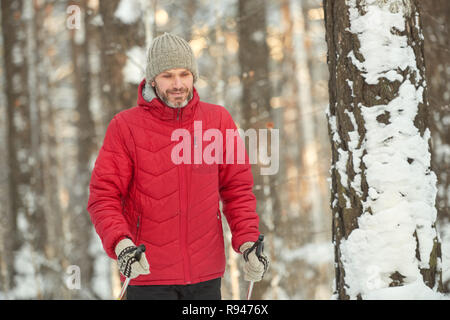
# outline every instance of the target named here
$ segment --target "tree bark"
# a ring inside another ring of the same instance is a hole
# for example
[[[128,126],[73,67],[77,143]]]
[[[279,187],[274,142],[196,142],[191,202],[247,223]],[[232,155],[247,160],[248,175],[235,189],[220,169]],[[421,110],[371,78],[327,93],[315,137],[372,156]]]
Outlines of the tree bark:
[[[381,288],[406,285],[405,278],[413,276],[405,271],[399,272],[403,266],[392,261],[388,268],[382,260],[390,249],[401,255],[406,252],[416,258],[415,270],[422,275],[422,281],[430,288],[441,288],[441,271],[439,265],[441,254],[433,216],[435,209],[433,193],[435,189],[434,173],[430,169],[430,164],[411,151],[401,151],[395,148],[408,134],[402,132],[405,127],[404,123],[396,129],[400,123],[397,119],[408,121],[408,129],[422,147],[421,154],[429,155],[428,105],[426,85],[422,35],[417,1],[365,1],[325,0],[324,5],[329,74],[329,131],[332,148],[332,161],[331,174],[332,184],[331,206],[333,217],[333,241],[335,248],[335,296],[340,299],[361,299]],[[355,268],[361,267],[361,259],[366,258],[363,248],[351,258],[348,254],[353,252],[351,246],[358,237],[365,236],[368,244],[360,243],[366,251],[375,247],[369,236],[373,230],[367,227],[368,220],[378,222],[380,230],[385,230],[380,239],[387,241],[397,231],[409,234],[406,241],[380,247],[383,252],[375,252],[365,269],[359,272],[360,277],[356,284],[349,281],[356,277]],[[369,19],[369,12],[383,15],[398,22],[393,28],[381,31],[395,38],[372,47],[382,56],[372,58],[361,40],[365,36],[375,41],[378,35],[361,28],[364,19]],[[399,40],[407,40],[401,52],[413,55],[415,60],[406,66],[397,66],[389,50]],[[423,212],[430,212],[430,218],[425,222],[401,210],[400,204],[413,204],[416,200],[427,205]],[[395,184],[381,173],[373,175],[374,165],[383,165],[387,175],[411,171]],[[412,97],[403,95],[406,89],[414,91],[417,97],[412,103],[402,102],[398,98]],[[391,67],[378,74],[372,69],[378,59]],[[370,276],[380,277],[387,273],[387,278],[380,279],[376,284],[370,283]],[[415,185],[414,175],[422,178],[423,185]],[[380,141],[376,134],[386,134],[392,128],[391,132]],[[423,190],[421,195],[415,194],[414,187]],[[381,156],[385,151],[390,155],[383,161]],[[428,229],[429,234],[424,235],[422,228]],[[396,215],[390,214],[389,210],[400,212]],[[407,229],[409,224],[414,225],[413,230]],[[428,244],[430,251],[422,250]],[[396,110],[393,104],[401,104]],[[361,24],[351,23],[357,19]],[[381,218],[386,218],[384,226]],[[404,115],[414,114],[413,118]],[[376,159],[375,164],[369,159]],[[397,225],[390,225],[395,220]]]

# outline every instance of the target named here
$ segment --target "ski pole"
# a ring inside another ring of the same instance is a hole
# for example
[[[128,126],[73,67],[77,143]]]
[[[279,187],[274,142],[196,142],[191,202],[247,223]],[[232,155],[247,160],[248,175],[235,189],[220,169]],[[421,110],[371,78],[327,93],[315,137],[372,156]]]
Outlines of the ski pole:
[[[141,244],[136,250],[134,254],[134,258],[138,261],[139,261],[143,252],[145,252],[146,249],[144,244]],[[118,298],[116,299],[118,300],[122,300],[123,297],[126,290],[131,279],[130,277],[127,277],[123,285]]]
[[[267,262],[263,256],[262,257],[262,253],[264,249],[264,235],[262,234],[260,234],[257,241],[254,245],[250,250],[251,251],[256,248],[256,255],[260,261],[264,263],[266,269],[266,262]],[[254,284],[254,281],[250,281],[250,282],[247,294],[247,300],[250,300]]]

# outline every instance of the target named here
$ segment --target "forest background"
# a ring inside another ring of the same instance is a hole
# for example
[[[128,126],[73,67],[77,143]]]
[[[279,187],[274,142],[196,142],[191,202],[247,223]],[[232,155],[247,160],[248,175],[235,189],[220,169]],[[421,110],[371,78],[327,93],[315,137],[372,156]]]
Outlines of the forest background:
[[[276,174],[263,176],[254,171],[258,211],[266,238],[265,250],[271,258],[270,271],[262,282],[255,286],[255,297],[269,299],[331,299],[334,289],[335,272],[330,201],[330,173],[331,151],[326,112],[329,103],[327,53],[323,3],[317,0],[231,0],[217,1],[195,0],[178,1],[164,0],[2,0],[0,34],[0,279],[0,299],[110,299],[116,296],[120,287],[116,262],[106,256],[86,210],[90,175],[108,123],[117,112],[136,105],[138,83],[144,79],[147,47],[153,38],[165,32],[177,34],[190,42],[198,62],[200,77],[195,86],[202,100],[227,107],[239,128],[277,129],[280,135],[279,168]],[[437,208],[439,233],[442,246],[442,279],[444,292],[450,291],[450,227],[448,167],[449,158],[449,124],[450,76],[449,33],[450,3],[445,0],[423,1],[420,10],[423,28],[432,139],[432,167],[438,178]],[[221,292],[224,299],[243,299],[248,284],[243,280],[241,258],[230,247],[231,236],[225,223],[226,236],[227,270]]]

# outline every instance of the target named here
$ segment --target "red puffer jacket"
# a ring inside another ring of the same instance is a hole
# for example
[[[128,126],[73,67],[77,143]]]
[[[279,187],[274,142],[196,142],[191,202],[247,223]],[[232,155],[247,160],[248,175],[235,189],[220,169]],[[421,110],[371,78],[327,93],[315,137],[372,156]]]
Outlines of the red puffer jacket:
[[[141,96],[145,81],[139,85],[138,106],[122,111],[115,116],[109,125],[91,177],[89,201],[87,207],[96,230],[108,255],[113,259],[117,258],[114,251],[116,244],[125,237],[129,237],[136,245],[145,244],[151,273],[132,280],[131,285],[190,284],[221,277],[225,270],[225,259],[221,212],[219,208],[219,199],[223,205],[222,209],[232,232],[232,246],[236,252],[244,242],[257,240],[259,219],[256,213],[256,200],[252,191],[253,179],[247,153],[245,153],[245,163],[235,161],[230,164],[225,158],[230,151],[225,138],[227,129],[237,129],[227,109],[220,106],[201,102],[195,89],[192,100],[182,109],[169,108],[158,97],[148,102]],[[183,139],[190,138],[192,160],[198,146],[204,149],[211,143],[204,138],[202,142],[194,140],[194,120],[201,124],[202,133],[211,128],[219,129],[223,138],[223,163],[206,164],[203,158],[201,164],[189,163],[175,164],[171,157],[172,150],[181,140],[171,141],[173,130],[182,128],[188,130]],[[233,152],[237,156],[237,145],[243,141],[236,139]]]

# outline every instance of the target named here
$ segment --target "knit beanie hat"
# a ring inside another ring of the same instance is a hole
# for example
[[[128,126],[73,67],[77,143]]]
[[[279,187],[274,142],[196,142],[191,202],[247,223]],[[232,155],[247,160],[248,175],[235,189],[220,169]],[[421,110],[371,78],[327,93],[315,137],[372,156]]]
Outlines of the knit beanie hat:
[[[153,40],[148,52],[146,74],[146,79],[148,82],[153,80],[156,76],[164,71],[175,68],[184,68],[190,70],[193,75],[194,84],[198,78],[197,64],[192,50],[188,42],[187,42],[182,38],[169,33],[165,33],[157,37]]]

